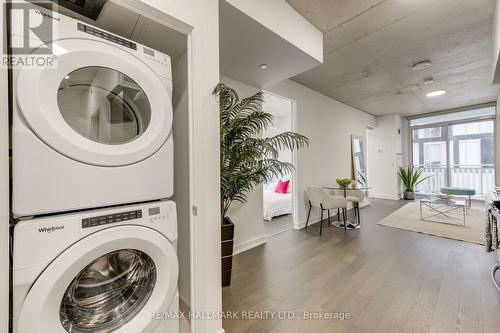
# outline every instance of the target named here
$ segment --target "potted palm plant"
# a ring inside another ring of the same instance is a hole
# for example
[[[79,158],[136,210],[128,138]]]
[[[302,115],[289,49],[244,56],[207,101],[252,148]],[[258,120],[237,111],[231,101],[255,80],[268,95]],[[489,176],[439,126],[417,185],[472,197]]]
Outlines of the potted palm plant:
[[[400,167],[398,174],[402,181],[405,188],[404,197],[405,200],[415,200],[415,193],[414,188],[419,184],[431,176],[422,177],[422,169],[415,168],[412,166],[406,168]]]
[[[220,116],[220,134],[221,216],[222,228],[221,232],[222,264],[222,286],[230,286],[231,276],[234,230],[234,224],[228,216],[229,208],[234,201],[245,203],[248,195],[255,187],[264,181],[268,181],[275,177],[280,177],[293,171],[293,164],[279,160],[279,151],[285,149],[293,150],[308,145],[309,141],[305,136],[292,132],[285,132],[269,138],[261,138],[260,133],[271,124],[274,116],[262,110],[263,92],[258,92],[252,96],[240,99],[235,90],[220,82],[214,89],[213,94],[218,97]]]

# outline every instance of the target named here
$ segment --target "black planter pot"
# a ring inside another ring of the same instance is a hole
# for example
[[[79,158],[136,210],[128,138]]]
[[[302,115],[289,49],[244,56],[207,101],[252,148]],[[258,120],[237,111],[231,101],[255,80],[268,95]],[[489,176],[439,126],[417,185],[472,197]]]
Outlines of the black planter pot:
[[[415,200],[415,191],[405,191],[404,194],[404,199],[407,200]]]
[[[223,222],[221,228],[221,258],[222,280],[222,287],[230,286],[231,280],[232,263],[233,251],[234,227],[233,223],[229,217],[224,217]]]

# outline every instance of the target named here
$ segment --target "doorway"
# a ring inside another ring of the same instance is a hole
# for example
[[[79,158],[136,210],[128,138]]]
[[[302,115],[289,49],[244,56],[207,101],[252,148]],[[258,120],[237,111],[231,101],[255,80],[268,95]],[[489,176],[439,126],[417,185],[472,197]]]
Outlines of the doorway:
[[[295,215],[294,190],[296,187],[296,170],[290,174],[274,177],[263,184],[263,215],[266,237],[270,237],[293,228]],[[264,111],[273,115],[273,124],[264,130],[262,134],[264,138],[269,138],[282,133],[295,130],[295,122],[294,101],[268,92],[264,92],[264,101],[262,107]],[[295,159],[295,152],[288,149],[280,150],[278,160],[291,163],[296,167]]]

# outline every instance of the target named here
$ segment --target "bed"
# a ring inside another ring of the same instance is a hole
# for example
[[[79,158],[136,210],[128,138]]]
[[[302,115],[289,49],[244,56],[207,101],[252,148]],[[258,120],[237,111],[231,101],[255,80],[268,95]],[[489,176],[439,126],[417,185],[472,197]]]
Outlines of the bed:
[[[272,190],[264,190],[263,195],[264,220],[271,221],[273,217],[290,214],[294,213],[293,212],[293,208],[292,193],[277,193]]]

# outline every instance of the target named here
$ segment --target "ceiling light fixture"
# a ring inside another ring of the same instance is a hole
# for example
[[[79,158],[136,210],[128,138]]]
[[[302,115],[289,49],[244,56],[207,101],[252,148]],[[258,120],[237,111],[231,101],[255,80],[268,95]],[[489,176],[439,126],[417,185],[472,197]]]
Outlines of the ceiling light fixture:
[[[404,87],[397,90],[399,94],[401,94],[413,92],[417,91],[421,88],[416,84],[413,85]]]
[[[434,81],[433,77],[426,77],[428,78],[424,78],[423,83],[426,84],[430,84],[434,82]]]
[[[430,60],[425,60],[415,63],[411,66],[413,70],[417,71],[425,69],[431,66],[431,64],[432,64]]]
[[[443,95],[447,92],[444,90],[436,90],[438,91],[433,91],[426,94],[427,97],[434,97]]]
[[[260,67],[259,68],[263,70],[267,69],[270,67],[266,64],[262,64],[258,66]]]

